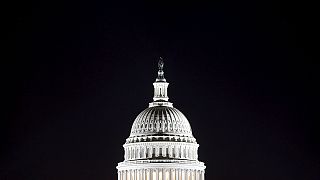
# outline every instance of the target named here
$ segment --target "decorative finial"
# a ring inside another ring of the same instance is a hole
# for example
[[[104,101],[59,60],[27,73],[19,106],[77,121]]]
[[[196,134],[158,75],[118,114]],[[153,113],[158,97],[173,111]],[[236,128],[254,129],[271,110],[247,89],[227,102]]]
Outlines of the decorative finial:
[[[163,59],[161,56],[158,62],[158,64],[159,70],[163,70],[164,62],[163,63]]]

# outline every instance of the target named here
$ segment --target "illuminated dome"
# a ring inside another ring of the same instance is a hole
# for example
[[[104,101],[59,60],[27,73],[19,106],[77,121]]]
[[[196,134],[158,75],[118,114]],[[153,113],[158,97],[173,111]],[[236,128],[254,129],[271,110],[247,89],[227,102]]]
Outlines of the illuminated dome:
[[[157,106],[149,107],[140,113],[135,120],[132,127],[130,137],[138,136],[163,134],[179,136],[187,136],[192,137],[192,132],[191,127],[188,121],[184,115],[177,109],[173,107],[167,106],[161,106]]]
[[[119,163],[117,167],[118,171],[118,180],[204,180],[205,168],[204,163],[198,160],[198,149],[199,145],[194,137],[193,138],[191,127],[186,117],[168,101],[167,89],[169,84],[164,77],[163,66],[163,62],[161,58],[158,64],[159,68],[158,72],[158,76],[153,84],[154,88],[154,93],[153,102],[149,103],[149,107],[142,111],[136,118],[132,126],[130,135],[123,146],[124,150],[124,161]]]

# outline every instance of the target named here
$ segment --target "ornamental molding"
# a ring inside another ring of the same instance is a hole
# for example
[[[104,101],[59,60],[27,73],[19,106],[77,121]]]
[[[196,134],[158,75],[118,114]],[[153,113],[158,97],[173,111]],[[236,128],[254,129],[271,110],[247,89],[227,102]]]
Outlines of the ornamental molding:
[[[118,170],[123,170],[142,169],[156,169],[161,168],[170,169],[174,169],[193,170],[201,170],[199,171],[205,170],[206,166],[205,168],[204,163],[200,162],[190,163],[150,163],[146,164],[142,163],[141,164],[126,162],[121,162],[123,163],[119,163],[117,167]]]
[[[124,144],[123,147],[125,148],[129,147],[146,146],[150,147],[165,146],[186,146],[195,147],[199,147],[199,144],[194,143],[178,142],[141,142],[139,143],[132,143]]]

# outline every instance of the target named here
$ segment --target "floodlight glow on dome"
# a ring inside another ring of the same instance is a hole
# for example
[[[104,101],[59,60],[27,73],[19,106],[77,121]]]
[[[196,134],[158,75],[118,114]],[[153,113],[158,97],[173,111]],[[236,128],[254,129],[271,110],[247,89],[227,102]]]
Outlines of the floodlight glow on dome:
[[[132,126],[130,135],[123,146],[124,148],[124,161],[119,163],[117,167],[118,173],[118,180],[204,180],[205,166],[203,162],[198,161],[198,145],[195,138],[193,137],[191,127],[186,117],[168,101],[168,96],[167,89],[169,84],[164,77],[164,70],[163,72],[164,63],[161,57],[158,64],[158,76],[153,84],[154,88],[154,93],[153,102],[149,103],[149,107],[140,113],[135,120]]]

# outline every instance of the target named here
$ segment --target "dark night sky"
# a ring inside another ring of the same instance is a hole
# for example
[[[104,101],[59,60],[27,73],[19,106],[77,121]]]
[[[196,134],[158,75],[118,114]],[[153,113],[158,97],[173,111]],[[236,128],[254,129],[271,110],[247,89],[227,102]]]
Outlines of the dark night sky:
[[[117,179],[115,165],[124,159],[122,145],[129,134],[131,126],[137,114],[145,108],[152,99],[153,88],[152,84],[156,78],[157,62],[160,55],[165,58],[165,76],[169,84],[169,96],[175,107],[182,111],[191,123],[194,135],[200,145],[198,158],[207,164],[206,180],[299,180],[320,180],[319,133],[315,121],[315,113],[318,109],[318,95],[319,73],[318,66],[312,53],[315,49],[314,42],[315,27],[317,23],[314,11],[305,4],[298,4],[279,1],[275,3],[270,2],[228,1],[203,4],[137,3],[112,4],[107,1],[95,1],[79,2],[36,1],[17,4],[11,14],[14,20],[9,37],[14,51],[11,55],[14,59],[5,64],[4,88],[5,118],[4,124],[1,128],[1,136],[5,137],[1,144],[0,179],[11,180],[29,179],[34,180],[104,180]]]

